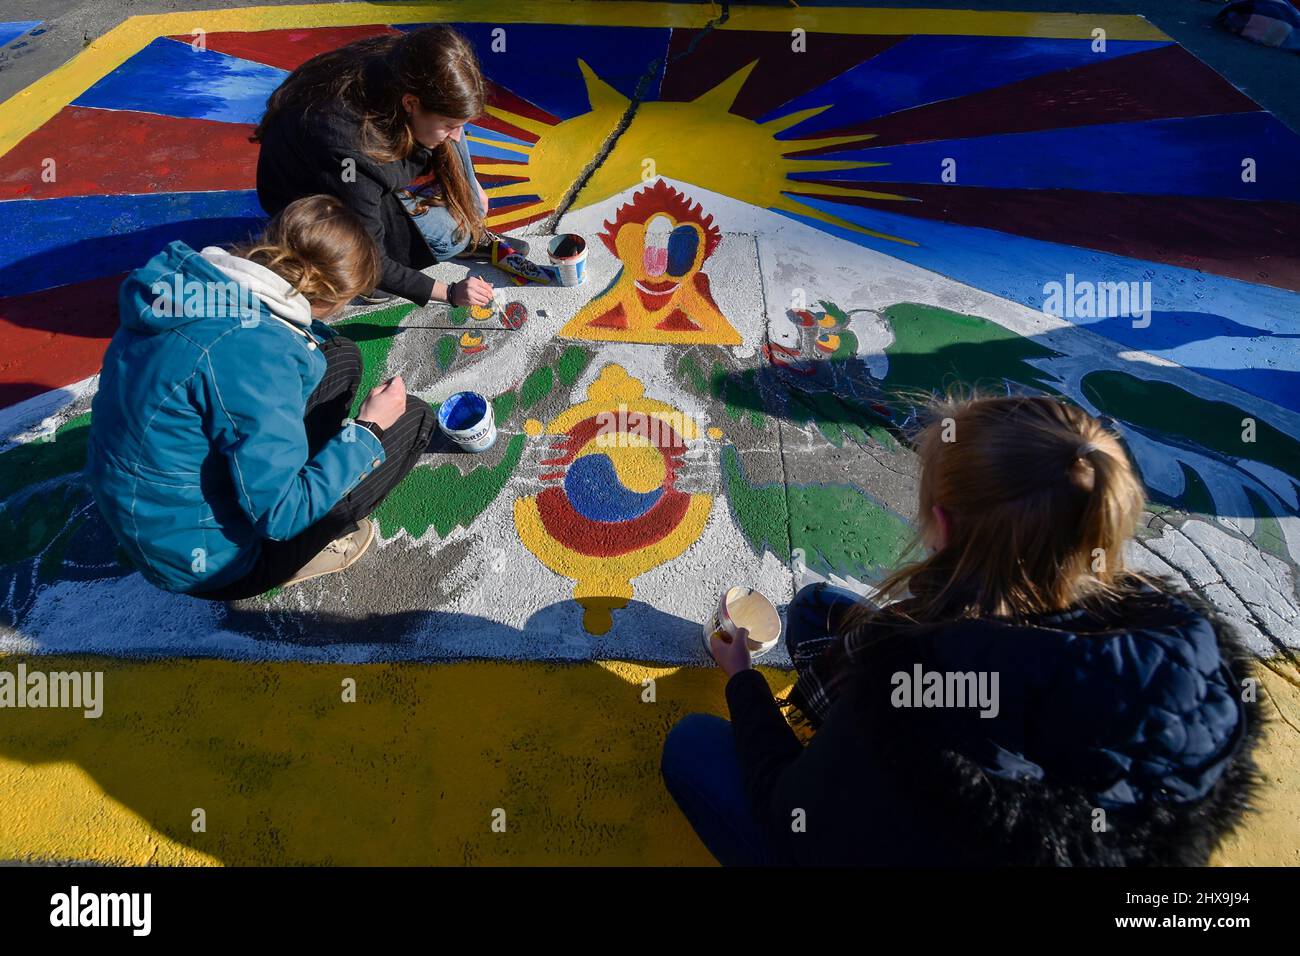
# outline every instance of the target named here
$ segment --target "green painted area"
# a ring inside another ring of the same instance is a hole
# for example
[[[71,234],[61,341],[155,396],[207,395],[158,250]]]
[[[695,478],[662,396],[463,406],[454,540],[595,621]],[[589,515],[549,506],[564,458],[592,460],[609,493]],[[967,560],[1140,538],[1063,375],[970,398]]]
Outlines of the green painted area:
[[[709,393],[709,383],[703,372],[690,354],[683,354],[679,360],[678,365],[678,373],[685,378],[692,389],[701,395]]]
[[[830,356],[830,361],[845,361],[856,357],[858,346],[858,339],[852,331],[845,329],[839,333],[840,343],[836,349]]]
[[[590,359],[590,354],[583,348],[576,346],[568,346],[561,355],[556,364],[556,372],[562,384],[566,386],[572,386],[585,369]]]
[[[793,389],[788,392],[790,421],[815,424],[825,438],[837,447],[842,447],[845,438],[858,443],[866,443],[869,438],[884,447],[893,448],[899,444],[887,428],[887,419],[866,405],[827,391],[809,391]]]
[[[1264,499],[1250,488],[1244,489],[1256,517],[1256,527],[1251,539],[1262,549],[1289,563],[1290,558],[1281,525]]]
[[[26,560],[44,552],[66,529],[73,512],[85,498],[85,491],[80,485],[64,484],[48,494],[32,495],[17,511],[12,505],[0,510],[0,566]],[[40,580],[46,580],[56,572],[62,561],[63,549],[59,549],[54,559],[47,553],[39,571]]]
[[[840,338],[839,346],[829,355],[829,361],[836,362],[849,360],[856,356],[858,347],[858,340],[855,334],[848,329],[849,315],[834,303],[827,300],[819,301],[825,313],[835,319],[838,324],[836,331]]]
[[[357,414],[361,404],[372,389],[378,385],[384,372],[395,334],[401,321],[417,307],[412,302],[399,305],[353,317],[334,326],[336,330],[352,339],[356,342],[362,354],[363,364],[363,375],[352,412],[353,417]]]
[[[1179,509],[1187,512],[1210,516],[1215,513],[1215,506],[1213,497],[1207,484],[1194,469],[1182,462],[1178,462],[1185,478],[1184,490],[1179,500]]]
[[[512,391],[498,396],[492,400],[494,419],[499,426],[508,420],[517,403],[517,395]]]
[[[1234,459],[1244,458],[1264,463],[1295,477],[1300,477],[1300,442],[1232,404],[1199,397],[1171,383],[1143,380],[1123,372],[1109,371],[1090,372],[1082,378],[1082,392],[1102,413],[1144,429],[1179,438]],[[1248,418],[1254,419],[1254,442],[1246,441]]]
[[[56,531],[41,559],[38,569],[38,580],[43,583],[53,582],[58,579],[67,550],[79,530],[84,527],[88,519],[84,514],[65,521],[64,525]],[[78,495],[71,495],[71,505],[74,510],[85,499]]]
[[[420,466],[411,471],[374,513],[383,537],[392,537],[401,529],[417,539],[432,526],[440,537],[445,537],[455,526],[468,527],[497,496],[517,466],[526,443],[526,435],[516,435],[509,440],[502,460],[494,466],[478,465],[463,476],[456,464],[448,463],[436,467]]]
[[[857,488],[845,485],[755,485],[749,482],[734,446],[723,449],[722,466],[724,488],[735,520],[756,551],[769,550],[787,562],[800,550],[806,567],[823,574],[831,572],[861,579],[878,576],[879,570],[892,567],[903,557],[913,537],[907,522]]]
[[[548,394],[554,383],[554,374],[549,366],[540,366],[527,376],[520,390],[520,404],[522,408],[529,408]]]
[[[451,366],[457,354],[458,349],[456,336],[444,335],[435,343],[434,354],[436,365],[441,370],[445,370]]]
[[[1207,484],[1193,468],[1183,462],[1178,462],[1184,478],[1183,492],[1176,496],[1170,495],[1153,488],[1147,488],[1148,499],[1146,507],[1152,514],[1161,515],[1171,511],[1211,516],[1215,513],[1214,501]]]
[[[22,489],[59,476],[81,471],[85,465],[89,432],[90,413],[85,413],[67,421],[54,432],[53,439],[41,438],[16,447],[0,455],[0,501]]]
[[[758,486],[751,484],[746,477],[738,453],[732,444],[722,450],[721,460],[723,484],[730,509],[738,526],[757,553],[769,550],[785,561],[790,560],[792,554],[789,533],[789,515],[784,488],[778,484]]]
[[[448,313],[448,317],[454,326],[462,326],[466,324],[470,317],[470,311],[469,307],[452,307]]]
[[[882,313],[892,327],[895,339],[886,349],[890,366],[885,380],[890,390],[904,399],[923,393],[943,392],[953,385],[995,386],[1000,390],[1005,380],[1056,394],[1059,383],[1053,376],[1029,364],[1030,360],[1058,357],[1058,353],[983,318],[913,303],[901,303],[890,306]]]
[[[746,416],[753,428],[760,429],[764,428],[763,401],[757,383],[757,369],[746,369],[738,374],[729,371],[720,363],[715,363],[709,379],[709,392],[714,398],[723,402],[728,416],[737,422]]]

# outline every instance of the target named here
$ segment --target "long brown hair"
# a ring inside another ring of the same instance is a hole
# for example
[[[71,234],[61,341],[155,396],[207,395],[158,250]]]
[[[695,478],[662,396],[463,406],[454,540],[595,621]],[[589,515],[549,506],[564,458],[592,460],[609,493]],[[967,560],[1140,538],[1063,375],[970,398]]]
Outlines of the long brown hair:
[[[379,280],[381,269],[380,251],[360,218],[335,197],[322,194],[300,198],[291,203],[272,219],[261,237],[231,249],[231,254],[263,265],[287,281],[313,305],[337,306],[374,287]]]
[[[1002,616],[1016,619],[1078,607],[1100,607],[1119,597],[1133,580],[1124,567],[1123,546],[1133,534],[1145,501],[1144,489],[1118,438],[1081,408],[1053,398],[1025,396],[950,398],[934,403],[914,441],[921,465],[917,545],[936,541],[935,505],[945,512],[949,525],[946,545],[901,568],[884,581],[875,600],[885,603],[910,592],[910,598],[881,613],[863,604],[848,616],[845,629],[853,628],[884,612],[891,620],[928,625],[967,617]]]
[[[417,147],[402,100],[407,93],[417,96],[423,110],[460,120],[470,121],[483,114],[487,96],[486,85],[471,43],[450,26],[434,26],[403,34],[369,37],[313,57],[295,69],[268,99],[267,108],[251,139],[259,143],[272,120],[284,110],[295,109],[305,112],[331,104],[342,104],[360,124],[360,151],[381,164],[409,157]],[[477,241],[485,227],[476,203],[476,194],[452,141],[447,140],[432,150],[432,170],[444,189],[438,204],[445,205],[462,233]]]

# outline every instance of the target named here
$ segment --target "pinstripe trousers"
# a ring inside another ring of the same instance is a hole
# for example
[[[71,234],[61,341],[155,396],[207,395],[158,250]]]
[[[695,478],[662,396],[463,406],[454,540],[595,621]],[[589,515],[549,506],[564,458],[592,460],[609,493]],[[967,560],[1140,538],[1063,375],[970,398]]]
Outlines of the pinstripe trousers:
[[[227,601],[256,596],[289,580],[331,541],[355,529],[359,520],[368,516],[412,469],[428,445],[437,424],[435,411],[421,399],[407,395],[405,412],[384,434],[385,461],[338,502],[325,516],[294,537],[283,541],[264,540],[259,558],[247,576],[215,590],[192,594],[196,598]],[[326,372],[308,400],[304,418],[310,456],[314,454],[340,431],[342,421],[348,417],[362,378],[362,356],[356,343],[341,334],[320,345],[327,362]]]

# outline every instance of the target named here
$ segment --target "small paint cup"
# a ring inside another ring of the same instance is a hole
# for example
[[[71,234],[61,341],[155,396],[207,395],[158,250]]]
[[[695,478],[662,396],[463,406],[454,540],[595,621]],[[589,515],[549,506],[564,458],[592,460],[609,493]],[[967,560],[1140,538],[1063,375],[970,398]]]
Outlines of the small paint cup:
[[[438,413],[439,426],[443,433],[458,446],[467,451],[476,453],[485,451],[492,447],[497,437],[492,405],[484,396],[474,392],[466,391],[453,394],[441,404]]]
[[[586,241],[578,234],[559,234],[548,243],[548,253],[551,263],[558,271],[560,285],[566,287],[580,286],[585,280],[585,265],[587,254]]]
[[[780,615],[773,604],[760,592],[749,587],[737,586],[729,589],[720,598],[716,609],[703,626],[703,638],[706,651],[712,654],[711,639],[715,633],[721,632],[733,640],[738,639],[741,627],[748,630],[747,642],[753,659],[757,659],[770,651],[779,643],[782,627]]]

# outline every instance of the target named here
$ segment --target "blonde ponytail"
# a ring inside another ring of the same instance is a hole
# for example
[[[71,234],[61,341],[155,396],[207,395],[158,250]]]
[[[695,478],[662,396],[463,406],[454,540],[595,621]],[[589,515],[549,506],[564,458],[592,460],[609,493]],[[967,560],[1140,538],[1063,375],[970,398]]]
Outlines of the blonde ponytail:
[[[324,194],[300,198],[290,204],[270,222],[260,239],[231,249],[232,254],[256,262],[276,273],[314,305],[337,306],[376,286],[381,272],[381,261],[378,249],[361,220],[338,199]]]
[[[908,603],[890,611],[891,619],[905,623],[936,623],[960,618],[999,615],[1015,619],[1113,600],[1130,579],[1124,565],[1123,547],[1134,532],[1146,499],[1143,487],[1119,440],[1079,407],[1049,397],[1003,396],[947,399],[934,404],[914,442],[921,460],[917,546],[937,538],[933,507],[943,509],[950,529],[943,546],[899,569],[880,585],[879,603],[910,596]],[[877,613],[864,606],[846,619],[849,630],[868,621]]]

